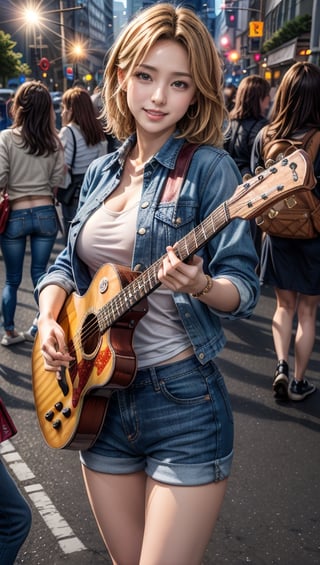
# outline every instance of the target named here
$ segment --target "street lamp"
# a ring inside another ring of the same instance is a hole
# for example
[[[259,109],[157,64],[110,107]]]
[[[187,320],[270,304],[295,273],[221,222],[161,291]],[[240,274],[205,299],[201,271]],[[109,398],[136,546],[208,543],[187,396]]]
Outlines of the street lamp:
[[[70,51],[71,55],[73,56],[75,73],[74,71],[74,77],[76,80],[79,79],[79,75],[78,62],[85,57],[86,52],[85,49],[81,43],[78,43],[74,44]]]
[[[63,0],[59,0],[59,9],[44,11],[40,8],[40,4],[34,7],[29,7],[23,10],[23,16],[25,23],[32,26],[34,31],[34,39],[36,59],[38,59],[37,55],[36,34],[36,29],[38,27],[40,31],[42,27],[54,35],[59,37],[61,41],[61,55],[62,67],[63,87],[64,91],[67,87],[67,79],[65,75],[66,57],[66,41],[65,36],[64,13],[72,11],[80,10],[84,8],[83,4],[73,7],[67,8],[63,8]],[[53,25],[59,25],[61,29],[61,33],[60,34],[54,31],[52,27],[48,27],[45,22],[47,21],[47,15],[59,14],[59,22],[55,21],[52,22]],[[42,39],[40,33],[40,52],[42,49]]]
[[[36,73],[37,76],[38,72],[37,70],[38,62],[42,55],[42,39],[41,34],[39,35],[40,47],[40,54],[38,54],[37,34],[36,32],[37,28],[40,28],[40,20],[41,20],[39,12],[37,9],[29,8],[24,8],[24,20],[27,26],[27,31],[28,29],[32,30],[33,36],[33,44],[30,44],[29,47],[34,50],[34,61]],[[31,68],[32,66],[32,50],[31,53]]]
[[[34,25],[39,23],[40,18],[38,10],[26,8],[24,11],[24,14],[25,22],[28,24]]]

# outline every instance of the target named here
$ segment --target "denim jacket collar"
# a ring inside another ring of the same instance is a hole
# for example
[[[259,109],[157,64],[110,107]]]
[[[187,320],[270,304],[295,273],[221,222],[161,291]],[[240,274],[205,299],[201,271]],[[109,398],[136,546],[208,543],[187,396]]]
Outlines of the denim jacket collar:
[[[163,166],[171,170],[175,169],[176,162],[180,149],[184,142],[184,140],[176,137],[179,133],[178,129],[152,158],[148,164],[153,165],[154,161],[158,162]],[[116,163],[120,163],[121,168],[123,168],[126,159],[129,153],[135,144],[137,139],[135,133],[127,139],[124,142],[114,154],[113,158],[109,161],[104,170],[111,168]]]

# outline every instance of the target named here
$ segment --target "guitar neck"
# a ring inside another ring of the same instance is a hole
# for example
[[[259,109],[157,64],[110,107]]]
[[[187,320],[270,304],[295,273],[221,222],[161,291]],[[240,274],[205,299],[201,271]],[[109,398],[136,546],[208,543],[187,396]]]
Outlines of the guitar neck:
[[[291,193],[301,189],[310,190],[315,186],[316,182],[309,156],[302,150],[297,150],[288,157],[237,187],[233,195],[226,201],[222,203],[206,218],[184,237],[174,244],[174,249],[178,258],[185,262],[204,246],[208,241],[235,218],[250,219],[255,217],[262,211]],[[153,291],[161,284],[158,278],[158,272],[166,256],[166,253],[133,280],[104,306],[98,313],[98,320],[101,333],[103,333],[109,328],[142,299]]]
[[[158,272],[167,254],[164,254],[123,289],[106,304],[99,312],[99,325],[102,334],[143,298],[155,290],[161,284],[158,278]],[[184,237],[174,244],[174,248],[177,256],[180,260],[185,262],[204,246],[207,242],[231,221],[228,211],[227,202],[223,202],[220,206],[213,211],[207,218],[193,229]]]

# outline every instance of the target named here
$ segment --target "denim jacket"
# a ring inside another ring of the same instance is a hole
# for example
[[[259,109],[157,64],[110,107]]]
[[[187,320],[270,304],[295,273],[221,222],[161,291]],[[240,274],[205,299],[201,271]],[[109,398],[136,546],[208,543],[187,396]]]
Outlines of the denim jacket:
[[[145,166],[142,194],[138,212],[136,235],[131,270],[142,271],[162,257],[168,245],[172,245],[185,236],[223,202],[230,198],[241,179],[235,163],[225,151],[211,146],[199,146],[193,157],[177,202],[160,202],[162,189],[170,170],[174,169],[179,151],[184,141],[172,136],[152,159]],[[199,360],[203,364],[216,356],[226,343],[220,318],[232,319],[250,316],[259,298],[259,283],[255,271],[258,259],[253,244],[248,221],[235,219],[213,237],[197,253],[203,257],[205,271],[215,278],[225,277],[234,283],[240,293],[240,304],[236,311],[227,313],[212,309],[186,293],[174,293],[174,299],[183,324]],[[88,218],[114,190],[119,183],[126,155],[136,141],[133,135],[117,151],[93,161],[88,169],[83,182],[77,214],[71,224],[68,243],[46,275],[40,281],[36,290],[36,297],[43,287],[50,284],[57,284],[70,293],[74,291],[81,295],[88,289],[91,279],[87,266],[77,257],[76,248],[77,238],[82,227]]]

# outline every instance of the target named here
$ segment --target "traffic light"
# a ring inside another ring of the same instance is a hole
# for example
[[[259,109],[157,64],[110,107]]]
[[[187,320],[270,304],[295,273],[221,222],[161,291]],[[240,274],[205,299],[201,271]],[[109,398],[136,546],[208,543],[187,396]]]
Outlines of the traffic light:
[[[225,51],[229,49],[230,49],[231,44],[231,40],[229,36],[225,34],[220,37],[220,45],[222,50]]]
[[[237,26],[237,11],[232,9],[226,9],[225,14],[226,20],[226,24],[228,28],[236,28]]]
[[[252,38],[248,38],[248,53],[260,53],[261,51],[261,49],[260,44],[261,44],[259,36],[257,39],[256,37],[254,38],[250,37]]]
[[[240,57],[239,52],[235,50],[231,50],[230,52],[229,50],[227,57],[230,63],[236,64]]]

